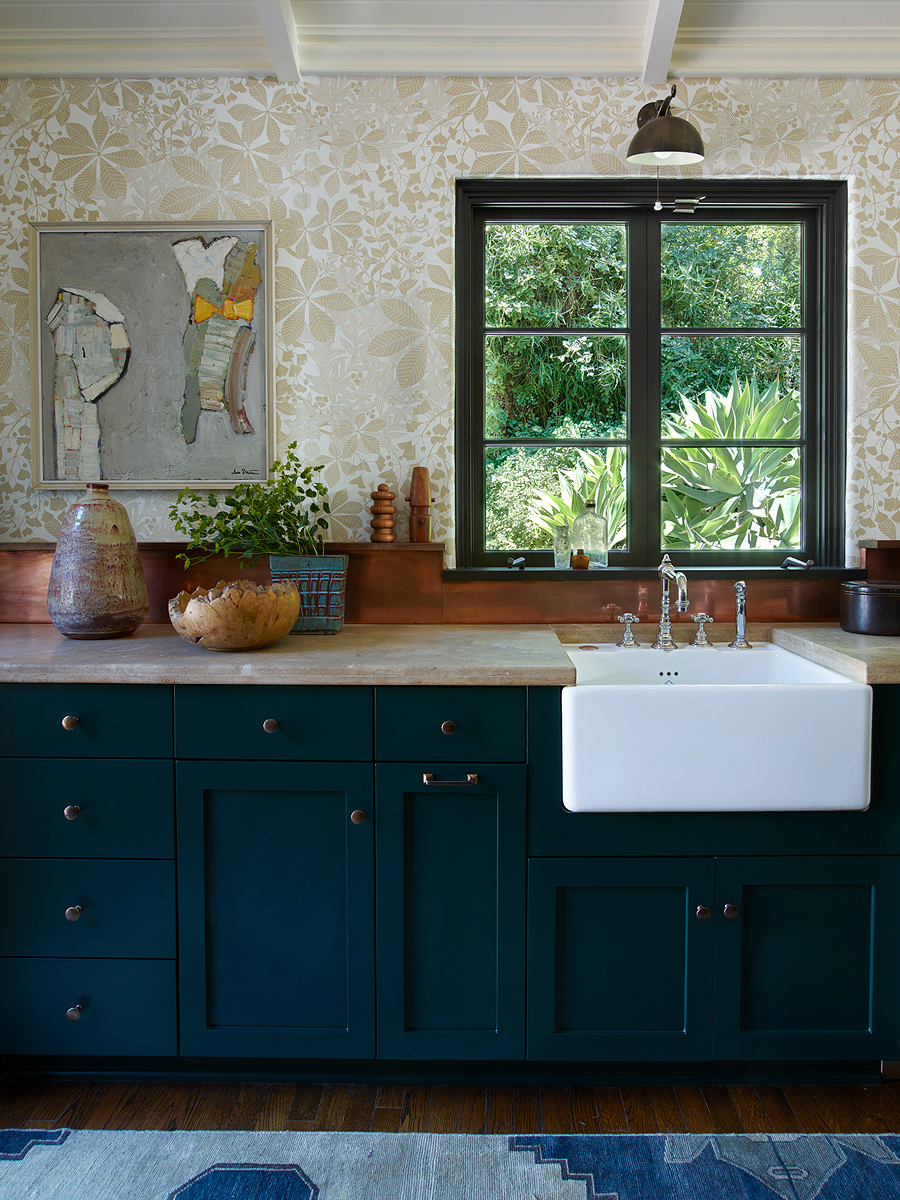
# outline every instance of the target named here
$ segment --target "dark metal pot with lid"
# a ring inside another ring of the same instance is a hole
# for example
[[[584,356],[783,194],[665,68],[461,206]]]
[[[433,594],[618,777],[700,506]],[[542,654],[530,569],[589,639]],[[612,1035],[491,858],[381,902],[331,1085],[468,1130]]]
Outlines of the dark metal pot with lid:
[[[882,636],[900,636],[900,581],[882,580],[843,581],[841,591],[841,614],[840,625],[843,630],[854,633]]]

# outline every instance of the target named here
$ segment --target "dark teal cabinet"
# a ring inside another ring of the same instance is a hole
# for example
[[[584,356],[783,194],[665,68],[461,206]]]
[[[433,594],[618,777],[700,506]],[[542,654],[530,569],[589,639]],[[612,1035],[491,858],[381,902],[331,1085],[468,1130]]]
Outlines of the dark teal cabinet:
[[[521,1059],[524,1054],[525,979],[525,768],[521,765],[470,762],[460,763],[380,764],[376,767],[377,961],[378,1057],[409,1059]]]
[[[370,1057],[374,1055],[374,960],[372,765],[305,762],[187,762],[177,763],[177,812],[181,999],[180,1006],[181,1052],[188,1055],[309,1058]]]
[[[619,1061],[624,1060],[700,1060],[709,1057],[712,1008],[711,976],[715,935],[710,921],[697,919],[713,905],[715,882],[714,861],[683,859],[572,859],[531,859],[528,880],[528,1058],[535,1059]]]
[[[898,858],[872,856],[810,858],[634,859],[532,859],[529,870],[529,1058],[660,1061],[720,1059],[735,1061],[877,1060],[897,1054]]]

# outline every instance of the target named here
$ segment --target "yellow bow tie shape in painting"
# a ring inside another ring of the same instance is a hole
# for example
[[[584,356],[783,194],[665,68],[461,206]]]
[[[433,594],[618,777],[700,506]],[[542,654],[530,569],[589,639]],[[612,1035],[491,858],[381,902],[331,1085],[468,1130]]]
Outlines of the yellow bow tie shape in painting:
[[[194,321],[196,325],[216,314],[230,320],[245,319],[248,323],[252,320],[254,300],[251,298],[235,303],[229,298],[225,299],[221,307],[217,307],[201,295],[196,295],[194,305]]]

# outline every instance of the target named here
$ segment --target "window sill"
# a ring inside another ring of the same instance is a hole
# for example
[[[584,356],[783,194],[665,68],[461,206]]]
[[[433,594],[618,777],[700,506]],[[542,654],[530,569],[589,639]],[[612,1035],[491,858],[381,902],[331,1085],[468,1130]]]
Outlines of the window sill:
[[[612,567],[598,570],[555,569],[540,567],[509,568],[504,567],[444,568],[441,578],[446,582],[486,581],[507,582],[513,580],[570,583],[618,580],[651,580],[659,578],[657,568]],[[722,567],[691,566],[683,568],[688,578],[735,580],[742,578],[752,579],[831,580],[853,580],[866,578],[868,573],[862,568],[813,567],[808,570],[796,568],[734,566]]]

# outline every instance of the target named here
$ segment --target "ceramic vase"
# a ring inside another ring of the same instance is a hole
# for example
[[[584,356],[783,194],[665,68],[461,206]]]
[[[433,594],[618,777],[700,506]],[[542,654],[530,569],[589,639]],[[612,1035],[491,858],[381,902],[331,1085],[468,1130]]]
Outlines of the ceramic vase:
[[[149,608],[148,594],[134,533],[124,506],[110,497],[108,485],[88,484],[86,494],[68,508],[61,523],[50,575],[47,603],[51,620],[58,631],[71,639],[97,639],[118,637],[133,633],[142,622]]]

